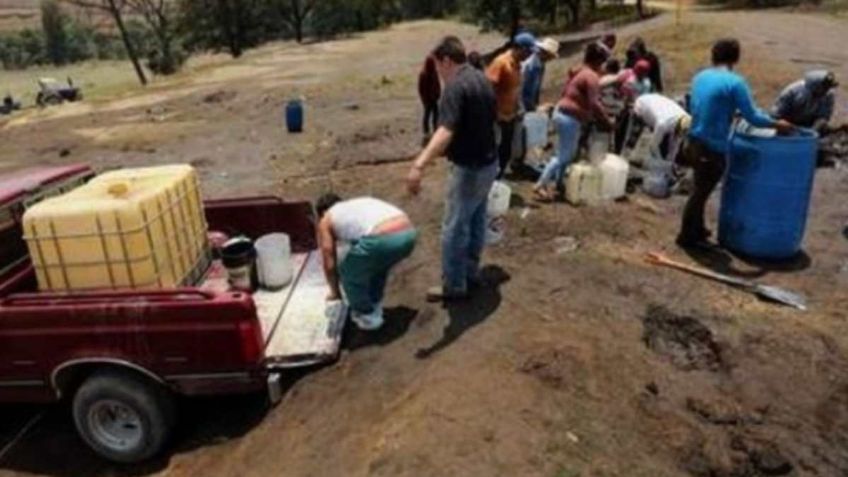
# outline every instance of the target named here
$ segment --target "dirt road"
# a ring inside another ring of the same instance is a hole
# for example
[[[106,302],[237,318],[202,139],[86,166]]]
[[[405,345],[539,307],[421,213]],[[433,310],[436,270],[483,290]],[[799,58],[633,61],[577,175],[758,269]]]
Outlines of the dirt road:
[[[260,396],[185,402],[173,452],[147,466],[124,468],[102,463],[77,441],[65,406],[48,407],[45,416],[0,457],[0,475],[93,476],[129,475],[206,476],[446,475],[607,476],[840,476],[848,473],[848,245],[839,233],[848,221],[843,198],[848,191],[845,169],[819,172],[803,257],[785,266],[746,262],[724,253],[687,256],[672,246],[683,198],[654,202],[635,193],[629,201],[591,208],[531,204],[528,183],[517,181],[505,241],[488,251],[486,275],[499,285],[478,293],[470,303],[445,307],[424,303],[423,292],[439,278],[438,239],[444,164],[428,173],[422,198],[406,198],[401,181],[420,140],[414,82],[419,60],[438,36],[456,30],[482,50],[501,41],[449,23],[421,22],[348,40],[299,48],[284,44],[252,52],[243,60],[198,69],[144,95],[48,111],[18,119],[0,127],[11,146],[0,152],[0,167],[11,168],[27,163],[92,162],[100,167],[190,161],[202,170],[207,196],[276,192],[288,197],[310,197],[331,187],[343,195],[371,194],[394,201],[407,210],[423,232],[420,247],[391,277],[386,329],[370,335],[350,330],[339,363],[291,377],[281,405],[266,411]],[[693,13],[688,21],[712,23],[769,48],[776,60],[799,72],[810,61],[829,62],[848,79],[844,23],[795,14]],[[761,302],[744,293],[643,263],[644,252],[663,249],[673,256],[798,290],[809,297],[812,311],[803,314]],[[307,133],[290,137],[282,132],[281,111],[286,98],[307,95]],[[38,409],[12,407],[1,410],[0,446],[10,442]],[[670,16],[624,29],[629,34],[670,25]],[[573,237],[581,244],[575,252],[565,246]]]

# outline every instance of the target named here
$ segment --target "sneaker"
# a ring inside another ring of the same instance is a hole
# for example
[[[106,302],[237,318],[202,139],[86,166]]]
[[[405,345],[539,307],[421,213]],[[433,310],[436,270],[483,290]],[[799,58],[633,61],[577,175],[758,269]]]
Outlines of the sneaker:
[[[469,295],[467,291],[458,291],[446,290],[441,286],[436,286],[427,290],[427,301],[432,302],[460,300],[468,299]]]
[[[382,307],[377,307],[373,312],[364,314],[354,311],[352,312],[351,317],[352,321],[356,324],[358,328],[364,331],[373,331],[379,329],[383,324]]]

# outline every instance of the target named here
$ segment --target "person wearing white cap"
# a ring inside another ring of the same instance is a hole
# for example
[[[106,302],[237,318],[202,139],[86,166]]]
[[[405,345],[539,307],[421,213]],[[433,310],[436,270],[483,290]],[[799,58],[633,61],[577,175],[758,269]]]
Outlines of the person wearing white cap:
[[[540,96],[545,74],[546,63],[558,57],[559,49],[559,42],[552,38],[547,38],[536,43],[534,51],[529,58],[522,63],[522,98],[524,111],[533,111],[537,109],[540,101]]]

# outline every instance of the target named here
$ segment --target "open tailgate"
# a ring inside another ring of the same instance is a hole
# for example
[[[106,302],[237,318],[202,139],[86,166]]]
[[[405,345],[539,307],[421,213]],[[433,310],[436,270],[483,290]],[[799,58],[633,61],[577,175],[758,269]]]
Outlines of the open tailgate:
[[[265,353],[269,369],[280,369],[305,366],[330,361],[336,358],[339,351],[342,333],[347,315],[346,306],[328,307],[326,303],[326,297],[330,291],[323,273],[320,253],[313,251],[305,254],[294,254],[292,258],[295,271],[294,277],[290,285],[283,289],[274,291],[260,290],[253,295],[265,339]]]

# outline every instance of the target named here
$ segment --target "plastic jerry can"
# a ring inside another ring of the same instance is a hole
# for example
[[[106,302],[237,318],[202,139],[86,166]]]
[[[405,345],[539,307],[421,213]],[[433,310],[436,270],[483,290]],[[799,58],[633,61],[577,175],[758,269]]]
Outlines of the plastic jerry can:
[[[602,173],[603,178],[602,185],[602,198],[605,200],[615,200],[625,196],[628,177],[629,175],[629,163],[618,155],[608,153],[599,167]]]
[[[603,175],[599,167],[584,163],[575,163],[570,169],[566,185],[566,200],[573,205],[593,205],[599,203],[602,199]]]

